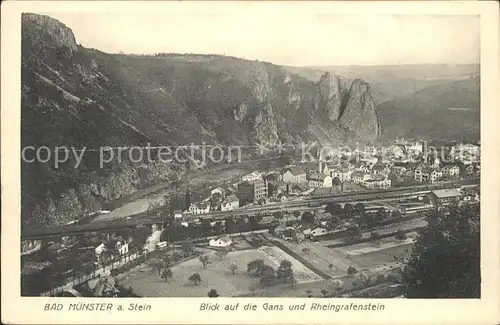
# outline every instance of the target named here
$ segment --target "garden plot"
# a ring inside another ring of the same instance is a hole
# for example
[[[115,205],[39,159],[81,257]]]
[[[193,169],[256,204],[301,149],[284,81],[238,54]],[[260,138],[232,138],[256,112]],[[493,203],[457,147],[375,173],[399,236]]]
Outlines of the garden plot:
[[[216,289],[220,296],[225,297],[236,296],[250,292],[250,288],[259,287],[260,281],[258,277],[247,272],[247,264],[256,259],[262,259],[264,263],[276,269],[281,261],[285,259],[291,261],[297,283],[302,283],[320,280],[321,278],[313,272],[289,255],[274,246],[268,248],[230,252],[224,258],[219,258],[215,252],[209,253],[210,264],[204,268],[198,259],[192,259],[171,267],[173,276],[166,282],[158,276],[158,273],[152,270],[131,273],[119,283],[126,288],[131,287],[137,295],[148,297],[206,297],[210,289]],[[201,282],[196,285],[187,279],[194,273],[200,274]],[[233,274],[230,267],[233,263],[238,267]],[[278,283],[276,286],[282,285]]]

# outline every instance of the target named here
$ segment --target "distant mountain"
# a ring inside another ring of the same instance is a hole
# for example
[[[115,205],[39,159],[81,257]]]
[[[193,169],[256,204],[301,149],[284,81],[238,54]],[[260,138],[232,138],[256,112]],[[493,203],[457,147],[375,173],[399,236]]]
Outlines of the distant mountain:
[[[377,104],[399,97],[411,94],[420,90],[431,86],[460,80],[467,79],[473,76],[479,76],[480,70],[479,64],[463,64],[457,65],[435,64],[427,65],[404,65],[382,66],[336,66],[297,68],[298,67],[286,67],[290,72],[298,74],[313,81],[319,80],[324,71],[328,71],[347,78],[361,78],[370,84],[372,96]]]
[[[58,21],[47,16],[22,14],[22,60],[21,137],[23,146],[47,146],[52,149],[58,146],[98,148],[105,146],[115,146],[176,145],[196,144],[253,145],[260,142],[275,144],[280,141],[296,143],[311,140],[340,144],[351,141],[366,143],[378,141],[379,123],[369,85],[359,78],[342,78],[334,74],[325,72],[314,82],[273,64],[212,55],[159,54],[154,56],[130,55],[112,55],[78,45],[71,29]],[[81,167],[75,170],[70,163],[55,169],[46,164],[36,163],[22,163],[22,213],[25,226],[34,227],[43,225],[64,223],[82,215],[99,209],[103,202],[121,197],[160,180],[168,180],[185,171],[186,166],[156,164],[135,164],[125,158],[122,164],[112,163],[100,169],[97,154],[86,153]]]
[[[382,139],[389,140],[398,137],[417,137],[440,140],[478,141],[480,136],[480,77],[471,77],[463,80],[443,82],[439,84],[427,87],[412,94],[399,97],[380,104],[377,109],[380,118],[382,130]]]

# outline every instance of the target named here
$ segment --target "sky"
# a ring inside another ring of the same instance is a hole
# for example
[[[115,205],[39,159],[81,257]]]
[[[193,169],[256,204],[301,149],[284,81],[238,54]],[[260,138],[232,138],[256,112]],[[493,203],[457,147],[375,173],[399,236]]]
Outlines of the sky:
[[[192,12],[182,14],[171,12],[134,14],[130,13],[44,13],[61,21],[74,31],[77,43],[109,53],[120,53],[153,54],[157,52],[219,54],[294,66],[369,65],[426,64],[464,64],[480,62],[480,25],[478,16],[398,15],[348,15],[289,12],[278,15],[274,12],[248,10],[229,13],[212,13]]]

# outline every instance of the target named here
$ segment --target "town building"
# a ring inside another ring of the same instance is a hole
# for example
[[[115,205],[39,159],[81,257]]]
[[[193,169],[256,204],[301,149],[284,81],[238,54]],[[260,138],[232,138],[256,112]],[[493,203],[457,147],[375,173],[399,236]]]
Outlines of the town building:
[[[211,191],[211,194],[212,198],[217,199],[224,200],[226,194],[224,189],[220,187],[217,187]]]
[[[430,172],[430,182],[433,183],[434,183],[438,181],[442,178],[443,174],[441,170],[439,169],[435,169]]]
[[[268,188],[268,197],[273,197],[277,196],[281,194],[287,194],[288,192],[288,184],[281,181],[269,181],[267,182]]]
[[[174,210],[174,220],[182,220],[183,216],[182,210]]]
[[[249,182],[243,182],[238,185],[238,196],[241,206],[253,202],[258,201],[259,199],[267,197],[267,193],[268,191],[267,186],[267,182],[261,179],[260,179]]]
[[[406,167],[402,166],[393,166],[391,169],[396,175],[401,176],[406,175],[407,171]]]
[[[462,195],[460,191],[456,189],[441,189],[439,190],[435,190],[433,191],[429,194],[431,199],[434,203],[436,206],[440,206],[449,204],[460,201]]]
[[[332,178],[331,176],[316,172],[310,172],[307,177],[308,184],[310,188],[327,187],[331,187],[332,185]]]
[[[356,171],[351,174],[352,181],[356,184],[360,184],[370,179],[370,175],[366,173],[360,171]]]
[[[386,189],[390,188],[391,184],[391,180],[387,178],[381,178],[383,179],[376,178],[374,179],[370,179],[362,183],[366,188],[373,189]],[[380,176],[378,175],[373,175],[376,176]]]
[[[354,166],[354,171],[357,171],[365,173],[369,173],[370,171],[370,166],[371,165],[360,162],[357,162],[353,164]]]
[[[337,177],[342,182],[352,181],[351,180],[351,176],[353,171],[346,168],[339,167],[331,170],[331,177],[333,178]]]
[[[209,246],[214,247],[225,248],[231,246],[232,242],[232,239],[228,236],[223,236],[209,240]]]
[[[196,203],[192,203],[190,207],[189,208],[189,212],[193,214],[205,214],[210,212],[210,203],[205,201],[204,202]]]
[[[307,180],[307,176],[305,171],[300,168],[296,167],[291,167],[293,168],[288,168],[284,171],[282,180],[287,183],[299,183],[306,182]]]
[[[309,231],[304,231],[304,235],[312,237],[316,237],[325,235],[329,233],[325,228],[316,228]]]
[[[228,211],[236,209],[239,207],[239,200],[237,196],[235,195],[229,195],[221,204],[221,211]]]
[[[251,173],[243,176],[242,179],[243,182],[251,182],[257,180],[262,179],[262,174],[256,171],[255,171]]]
[[[422,183],[423,182],[427,182],[430,180],[430,176],[431,170],[426,166],[420,166],[416,168],[414,172],[414,179],[418,182]]]
[[[386,166],[385,164],[381,163],[376,163],[376,164],[372,166],[371,171],[372,174],[384,174],[388,175],[390,173],[391,169]]]

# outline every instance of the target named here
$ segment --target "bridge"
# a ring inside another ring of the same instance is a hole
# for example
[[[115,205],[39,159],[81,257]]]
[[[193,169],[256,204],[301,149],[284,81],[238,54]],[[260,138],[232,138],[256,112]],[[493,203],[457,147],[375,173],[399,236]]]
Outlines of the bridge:
[[[284,202],[273,203],[261,206],[250,207],[227,211],[217,211],[206,214],[198,215],[186,215],[185,218],[193,220],[207,218],[213,220],[221,220],[229,216],[245,216],[263,214],[267,214],[279,211],[291,211],[314,207],[321,207],[321,205],[333,202],[339,203],[356,202],[362,202],[420,195],[424,195],[435,189],[465,186],[474,186],[479,184],[479,178],[456,181],[397,188],[383,190],[356,192],[341,193],[307,198],[307,199]],[[81,224],[77,223],[54,227],[35,229],[21,233],[21,240],[29,240],[49,238],[53,237],[81,235],[92,232],[98,232],[115,231],[119,229],[136,227],[146,225],[161,224],[167,220],[166,216],[165,218],[150,216],[148,212],[144,212],[135,215],[98,222]]]

